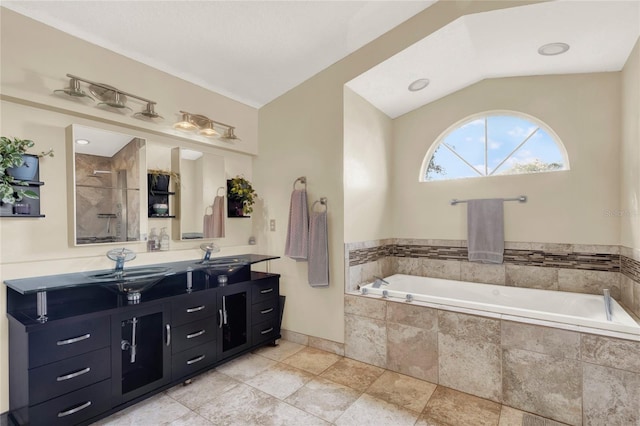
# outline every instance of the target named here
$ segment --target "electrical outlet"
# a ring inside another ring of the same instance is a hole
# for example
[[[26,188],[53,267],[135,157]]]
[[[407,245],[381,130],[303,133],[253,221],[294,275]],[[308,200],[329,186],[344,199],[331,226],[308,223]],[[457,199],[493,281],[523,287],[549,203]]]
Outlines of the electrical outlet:
[[[270,225],[270,231],[275,232],[276,230],[276,221],[275,219],[271,219],[269,223]]]

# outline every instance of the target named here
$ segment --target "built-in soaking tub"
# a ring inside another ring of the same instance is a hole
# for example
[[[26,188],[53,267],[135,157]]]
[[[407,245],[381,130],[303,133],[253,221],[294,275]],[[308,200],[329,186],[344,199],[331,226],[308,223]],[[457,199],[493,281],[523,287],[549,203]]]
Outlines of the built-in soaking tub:
[[[437,308],[455,307],[522,318],[526,323],[526,319],[541,320],[547,322],[557,323],[560,328],[588,327],[598,334],[610,332],[627,333],[634,340],[640,339],[640,326],[615,300],[611,299],[612,311],[612,321],[607,321],[603,296],[595,295],[484,284],[399,274],[384,278],[389,284],[374,288],[374,282],[361,286],[360,291],[364,294],[386,296],[392,301],[409,301],[427,304]]]

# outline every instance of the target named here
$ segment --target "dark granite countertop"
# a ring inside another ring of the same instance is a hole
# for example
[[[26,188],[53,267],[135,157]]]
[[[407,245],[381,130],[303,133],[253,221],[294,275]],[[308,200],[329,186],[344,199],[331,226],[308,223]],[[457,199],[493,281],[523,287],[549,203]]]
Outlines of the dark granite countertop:
[[[189,271],[201,271],[214,276],[235,272],[236,268],[279,258],[279,256],[274,256],[254,254],[241,255],[212,258],[209,262],[205,263],[200,259],[189,261],[183,261],[149,265],[129,268],[125,267],[125,279],[133,282],[139,279],[155,279],[159,281],[171,276],[185,273]],[[91,271],[26,278],[4,280],[5,285],[23,295],[35,293],[42,291],[50,291],[80,287],[101,285],[105,287],[120,282],[113,274],[113,269],[107,270]]]

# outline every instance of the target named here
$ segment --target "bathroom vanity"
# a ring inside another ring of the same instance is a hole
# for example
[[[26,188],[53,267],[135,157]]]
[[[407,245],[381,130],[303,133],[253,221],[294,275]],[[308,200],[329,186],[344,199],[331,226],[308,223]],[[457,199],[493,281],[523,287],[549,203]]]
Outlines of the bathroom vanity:
[[[244,255],[200,261],[180,262],[114,271],[97,271],[13,280],[7,280],[7,313],[9,320],[9,368],[10,416],[18,425],[66,425],[89,424],[265,344],[274,344],[280,337],[281,307],[279,293],[279,275],[252,271],[251,264],[278,258],[272,256]],[[138,293],[136,298],[127,297],[132,291]]]

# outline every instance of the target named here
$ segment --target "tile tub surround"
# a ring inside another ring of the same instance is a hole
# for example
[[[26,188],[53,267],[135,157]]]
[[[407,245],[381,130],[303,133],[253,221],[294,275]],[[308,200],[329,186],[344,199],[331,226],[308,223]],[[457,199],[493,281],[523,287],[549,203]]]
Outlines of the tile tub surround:
[[[634,425],[640,422],[640,342],[506,320],[494,315],[482,316],[436,309],[418,304],[382,300],[377,297],[346,294],[345,299],[345,357],[437,384],[561,422],[574,425],[607,424]]]
[[[602,294],[603,288],[609,288],[613,297],[640,318],[640,251],[621,246],[515,242],[505,242],[504,264],[498,265],[472,263],[467,261],[466,240],[435,240],[387,239],[345,244],[345,281],[346,293],[357,291],[359,284],[372,282],[375,276],[388,276],[397,273],[491,284],[594,294]]]

